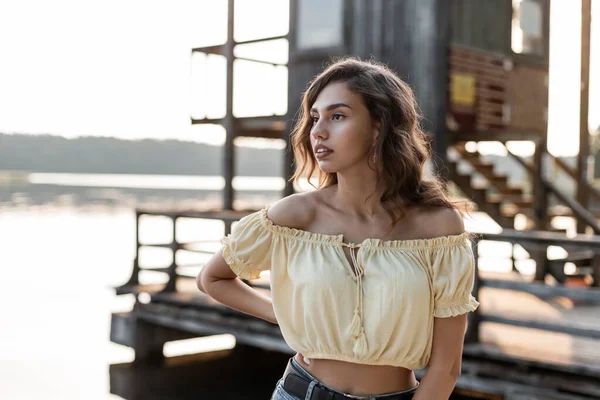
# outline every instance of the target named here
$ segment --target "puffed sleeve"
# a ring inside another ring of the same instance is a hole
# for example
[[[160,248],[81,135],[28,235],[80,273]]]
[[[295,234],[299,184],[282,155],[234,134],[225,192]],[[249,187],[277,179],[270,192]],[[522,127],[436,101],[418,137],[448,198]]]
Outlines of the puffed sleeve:
[[[223,257],[234,273],[243,279],[258,279],[261,271],[270,270],[271,264],[272,244],[272,233],[265,224],[263,220],[264,216],[264,210],[246,216],[239,220],[233,229],[231,234],[222,239],[223,246]]]
[[[432,258],[434,297],[434,316],[443,318],[455,316],[476,310],[479,304],[472,294],[475,275],[475,259],[467,233],[454,237],[454,243],[446,244],[432,249]]]

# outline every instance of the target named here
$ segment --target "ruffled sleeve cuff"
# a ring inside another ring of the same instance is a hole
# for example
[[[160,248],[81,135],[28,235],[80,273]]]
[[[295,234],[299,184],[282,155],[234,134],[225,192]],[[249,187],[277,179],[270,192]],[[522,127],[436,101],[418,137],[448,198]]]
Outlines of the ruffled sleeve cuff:
[[[230,237],[229,236],[222,238],[222,244],[224,245],[222,254],[224,259],[234,273],[242,279],[251,280],[260,278],[260,271],[258,271],[254,268],[246,263],[241,259],[235,255],[231,247],[230,241]]]
[[[442,304],[436,306],[434,310],[434,317],[441,318],[445,318],[457,316],[469,312],[473,312],[479,307],[479,303],[470,293],[467,297],[450,302]]]

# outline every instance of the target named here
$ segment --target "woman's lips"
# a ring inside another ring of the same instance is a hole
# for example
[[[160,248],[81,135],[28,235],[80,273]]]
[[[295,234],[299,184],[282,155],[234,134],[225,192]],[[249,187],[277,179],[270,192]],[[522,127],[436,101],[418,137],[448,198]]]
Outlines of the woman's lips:
[[[315,153],[315,157],[320,160],[325,158],[334,152],[332,150],[320,149],[319,151]]]

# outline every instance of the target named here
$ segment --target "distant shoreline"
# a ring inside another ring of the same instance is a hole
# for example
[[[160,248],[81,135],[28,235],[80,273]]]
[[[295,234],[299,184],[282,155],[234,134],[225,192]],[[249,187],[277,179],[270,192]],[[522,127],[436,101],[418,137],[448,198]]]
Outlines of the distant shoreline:
[[[81,137],[74,139],[68,139],[58,136],[46,135],[0,134],[0,171],[59,173],[162,175],[182,175],[205,176],[223,175],[224,159],[223,147],[177,140],[126,140],[102,137]],[[259,148],[235,146],[235,168],[234,175],[283,177],[285,150],[276,148]]]

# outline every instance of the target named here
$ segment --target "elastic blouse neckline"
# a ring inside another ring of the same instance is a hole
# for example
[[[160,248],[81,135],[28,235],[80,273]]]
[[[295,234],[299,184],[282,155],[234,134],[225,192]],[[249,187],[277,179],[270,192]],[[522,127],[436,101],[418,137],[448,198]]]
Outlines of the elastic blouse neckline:
[[[261,222],[268,231],[276,235],[306,242],[327,244],[351,247],[395,248],[404,249],[433,248],[463,245],[472,236],[471,232],[466,231],[460,234],[421,239],[384,240],[376,238],[367,238],[360,243],[345,243],[343,234],[334,235],[330,234],[317,233],[304,230],[277,225],[267,217],[268,206],[260,211]]]

